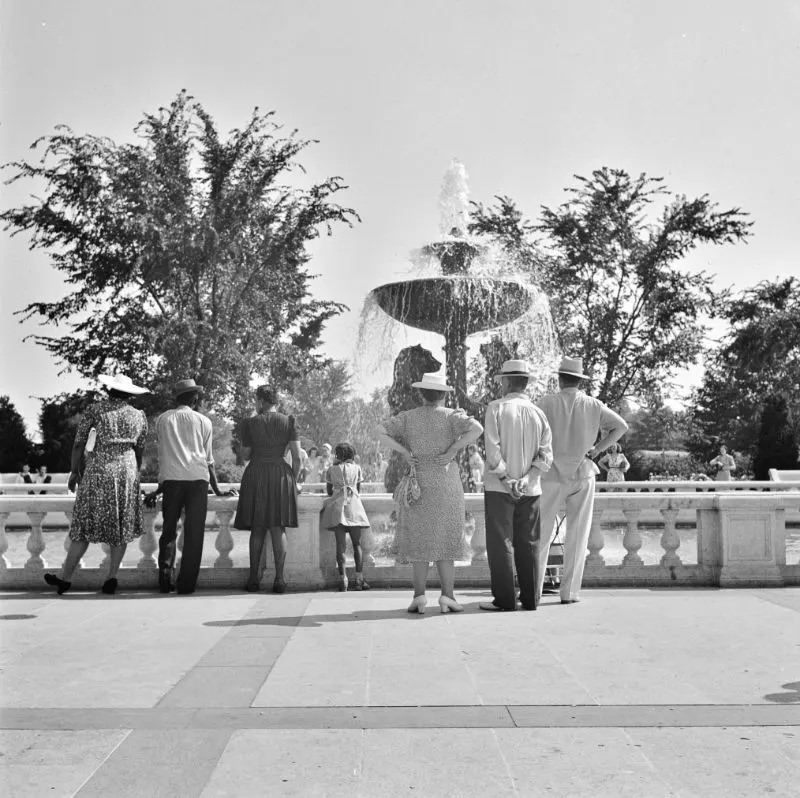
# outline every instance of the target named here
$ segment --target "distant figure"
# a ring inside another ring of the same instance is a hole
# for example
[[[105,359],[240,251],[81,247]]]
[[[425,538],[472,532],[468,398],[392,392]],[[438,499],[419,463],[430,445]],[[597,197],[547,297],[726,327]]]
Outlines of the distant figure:
[[[298,477],[298,483],[304,483],[308,474],[309,464],[309,456],[305,449],[304,450],[301,445],[300,450],[300,471]]]
[[[478,438],[483,430],[482,425],[462,411],[443,407],[445,398],[452,389],[438,373],[428,373],[410,387],[418,389],[422,399],[422,406],[398,413],[384,422],[378,429],[382,444],[406,458],[409,470],[414,469],[419,490],[418,498],[396,495],[397,511],[397,542],[400,561],[412,563],[414,595],[407,612],[424,614],[427,602],[425,593],[429,563],[434,560],[438,569],[442,593],[439,602],[441,612],[459,612],[464,609],[454,598],[455,561],[461,557],[463,549],[465,510],[464,491],[455,458],[461,449]]]
[[[483,482],[485,465],[476,445],[472,444],[467,447],[469,474],[469,487],[471,492],[479,492],[479,485]]]
[[[71,586],[72,574],[91,543],[107,543],[110,547],[109,575],[102,587],[102,593],[113,594],[117,587],[117,573],[129,542],[141,535],[143,531],[139,473],[148,425],[144,412],[134,408],[128,403],[132,396],[147,393],[147,389],[134,385],[128,376],[103,376],[98,379],[107,388],[108,398],[89,405],[80,420],[73,445],[68,488],[77,491],[69,531],[70,544],[60,578],[50,572],[44,575],[45,581],[63,595]],[[86,460],[85,469],[80,469],[84,456]]]
[[[306,476],[304,481],[310,484],[318,483],[322,481],[322,475],[319,470],[320,462],[319,464],[318,448],[313,445],[308,450],[308,456],[307,454],[308,463],[306,471]]]
[[[546,564],[557,513],[565,505],[567,527],[564,544],[564,561],[560,590],[561,604],[577,603],[582,580],[593,509],[596,475],[600,471],[592,460],[621,437],[629,429],[625,420],[599,400],[578,389],[581,381],[590,379],[583,371],[583,359],[563,357],[558,372],[560,393],[544,396],[537,404],[545,413],[552,432],[553,462],[551,470],[542,476],[540,561]],[[546,569],[542,567],[537,592],[537,600],[541,593]]]
[[[731,455],[727,454],[727,449],[725,445],[720,445],[718,456],[710,461],[709,465],[716,470],[715,481],[731,481],[732,477],[732,473],[736,468],[736,464],[734,459]]]
[[[610,483],[619,483],[625,481],[625,473],[630,469],[630,464],[623,453],[619,443],[615,443],[610,448],[609,452],[598,461],[598,466],[607,472],[606,482]]]
[[[46,465],[41,465],[38,470],[38,473],[35,478],[35,482],[38,484],[50,484],[52,481],[52,476],[48,474],[48,470]],[[45,494],[48,492],[44,490],[39,492],[41,494]]]
[[[352,543],[355,565],[354,590],[366,590],[370,587],[364,580],[361,541],[362,530],[369,528],[369,521],[359,494],[362,480],[362,473],[353,447],[348,443],[339,443],[335,448],[335,459],[325,475],[328,497],[324,503],[320,523],[323,528],[334,531],[336,538],[336,556],[337,566],[340,577],[340,591],[347,591],[349,582],[346,571],[345,556],[346,542],[348,533]]]
[[[385,459],[380,451],[375,456],[375,481],[382,484],[384,481],[389,462]]]
[[[15,479],[15,484],[34,484],[34,479],[30,472],[30,466],[27,464],[23,464]],[[27,492],[30,495],[35,495],[33,490]]]

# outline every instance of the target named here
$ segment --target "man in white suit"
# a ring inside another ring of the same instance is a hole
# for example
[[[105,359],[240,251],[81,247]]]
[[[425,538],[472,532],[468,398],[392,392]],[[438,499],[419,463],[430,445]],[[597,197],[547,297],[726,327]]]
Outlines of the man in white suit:
[[[553,462],[551,469],[542,475],[540,561],[546,562],[557,513],[561,507],[566,506],[566,533],[564,543],[564,560],[560,589],[561,604],[577,603],[582,580],[592,516],[596,474],[598,470],[592,460],[624,435],[629,426],[624,419],[600,401],[579,390],[580,381],[590,378],[583,371],[582,358],[563,357],[558,371],[560,392],[542,397],[538,404],[546,417],[552,432]],[[545,574],[542,568],[537,588],[537,596],[541,596]]]

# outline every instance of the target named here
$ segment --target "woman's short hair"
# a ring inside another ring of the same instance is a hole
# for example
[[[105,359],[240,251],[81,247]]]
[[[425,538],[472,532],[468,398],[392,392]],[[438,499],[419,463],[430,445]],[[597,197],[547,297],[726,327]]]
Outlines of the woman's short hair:
[[[355,458],[355,450],[353,446],[345,441],[335,446],[334,453],[337,460],[344,462]]]
[[[424,400],[431,403],[443,399],[447,395],[447,391],[442,391],[436,390],[419,388],[419,392]]]
[[[255,393],[257,398],[267,405],[271,406],[276,404],[276,392],[271,386],[265,385],[257,386]]]
[[[314,453],[318,453],[318,447],[314,445],[311,445],[306,453],[310,456]]]

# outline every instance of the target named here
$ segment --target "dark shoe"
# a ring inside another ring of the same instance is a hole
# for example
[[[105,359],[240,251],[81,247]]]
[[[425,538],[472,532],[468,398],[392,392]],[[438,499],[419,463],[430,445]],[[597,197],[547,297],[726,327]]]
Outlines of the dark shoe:
[[[569,604],[579,603],[579,599],[561,599],[561,603],[562,605]]]
[[[195,590],[194,588],[189,589],[177,588],[177,591],[176,591],[178,595],[189,595],[194,594]]]
[[[247,592],[256,592],[260,589],[260,585],[258,581],[248,581],[243,589]]]
[[[272,589],[273,593],[281,594],[286,591],[287,585],[286,581],[282,580],[278,580],[276,579],[273,583]]]
[[[46,573],[44,577],[45,582],[49,585],[57,587],[57,594],[62,595],[69,590],[72,583],[61,579],[54,574]]]
[[[482,602],[478,605],[481,610],[496,612],[503,612],[514,611],[516,608],[504,608],[497,605],[493,602]]]
[[[118,585],[118,580],[115,578],[110,578],[104,582],[101,589],[104,594],[114,594]]]
[[[159,592],[163,594],[167,594],[174,590],[174,586],[171,582],[171,569],[161,569],[159,572]]]

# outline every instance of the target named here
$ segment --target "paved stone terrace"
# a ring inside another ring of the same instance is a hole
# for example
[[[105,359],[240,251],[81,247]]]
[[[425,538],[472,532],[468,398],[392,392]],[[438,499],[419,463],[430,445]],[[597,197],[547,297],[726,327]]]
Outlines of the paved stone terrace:
[[[0,698],[0,788],[5,796],[493,796],[797,796],[800,792],[800,588],[767,590],[586,590],[580,604],[563,606],[550,595],[537,613],[488,614],[476,609],[489,593],[468,589],[457,592],[468,608],[462,615],[439,615],[434,590],[426,617],[407,615],[408,592],[254,594],[209,592],[183,597],[131,592],[108,597],[93,593],[4,593],[0,612],[3,671]]]

